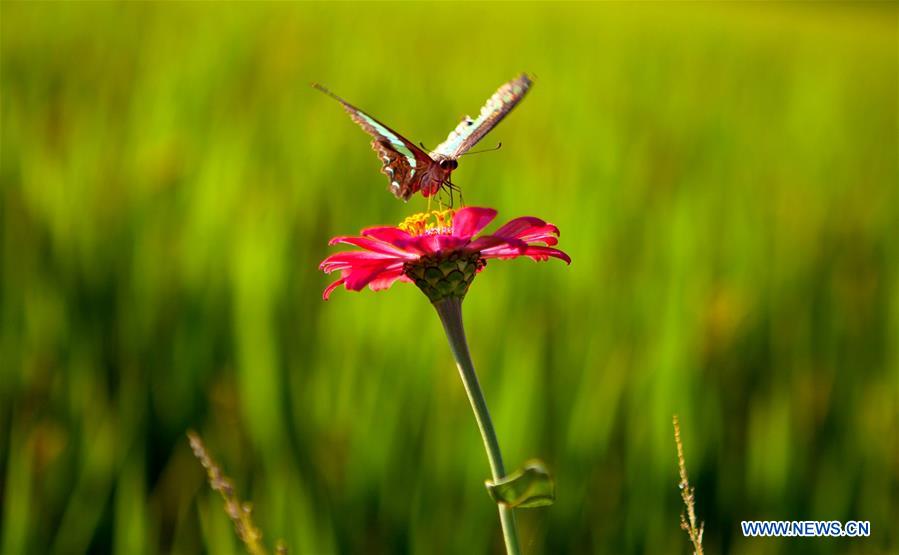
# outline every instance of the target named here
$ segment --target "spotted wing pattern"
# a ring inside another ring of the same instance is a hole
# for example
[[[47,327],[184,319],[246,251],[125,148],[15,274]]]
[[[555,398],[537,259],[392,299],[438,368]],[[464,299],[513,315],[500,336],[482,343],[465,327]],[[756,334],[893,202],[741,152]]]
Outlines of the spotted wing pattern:
[[[341,103],[352,119],[366,132],[374,138],[371,145],[382,161],[382,171],[390,181],[390,190],[396,197],[407,200],[422,188],[422,180],[428,173],[429,166],[435,163],[427,154],[413,143],[366,113],[350,104],[321,85],[315,84],[313,86]]]
[[[490,97],[482,108],[478,117],[474,119],[468,116],[450,133],[446,140],[435,148],[431,156],[437,159],[456,159],[470,149],[506,116],[522,99],[529,89],[532,82],[526,74],[521,74],[516,78],[504,84]]]

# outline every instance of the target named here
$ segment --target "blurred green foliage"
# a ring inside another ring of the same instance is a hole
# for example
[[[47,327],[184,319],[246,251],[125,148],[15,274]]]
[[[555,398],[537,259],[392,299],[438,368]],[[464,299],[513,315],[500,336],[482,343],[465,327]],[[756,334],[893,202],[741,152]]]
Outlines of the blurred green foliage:
[[[498,521],[483,481],[489,474],[478,433],[436,316],[420,292],[403,284],[383,293],[337,291],[330,303],[319,298],[328,279],[316,270],[331,236],[401,219],[425,206],[420,197],[405,205],[390,196],[367,139],[334,102],[307,86],[318,80],[416,141],[432,146],[504,81],[523,70],[537,75],[531,94],[483,143],[504,142],[502,151],[465,159],[454,176],[469,204],[497,207],[502,220],[531,213],[558,224],[572,263],[493,262],[473,285],[465,307],[470,342],[510,469],[537,455],[548,463],[558,483],[555,506],[520,513],[523,544],[529,553],[686,553],[670,415],[679,413],[708,553],[895,553],[899,548],[899,354],[896,5],[786,4],[685,5],[2,3],[2,168],[0,172],[0,486],[3,553],[239,553],[229,522],[188,447],[184,431],[196,427],[254,509],[270,545],[281,536],[294,553],[495,553],[502,549]],[[869,539],[743,539],[740,519],[870,519]]]

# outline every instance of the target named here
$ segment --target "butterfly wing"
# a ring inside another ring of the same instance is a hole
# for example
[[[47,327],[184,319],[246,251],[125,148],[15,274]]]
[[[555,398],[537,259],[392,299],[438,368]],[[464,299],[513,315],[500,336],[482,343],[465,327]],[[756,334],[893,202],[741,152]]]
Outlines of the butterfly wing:
[[[330,96],[342,104],[345,110],[356,123],[373,138],[371,145],[382,161],[382,172],[387,176],[390,183],[390,191],[398,198],[407,200],[421,188],[423,179],[428,173],[429,166],[435,163],[427,154],[413,143],[366,113],[350,104],[321,85],[313,83],[313,87]]]
[[[522,99],[529,89],[532,82],[527,75],[521,74],[516,78],[504,84],[490,97],[482,108],[478,117],[474,119],[467,116],[449,135],[445,141],[436,147],[431,155],[437,158],[445,158],[456,159],[467,151],[479,141],[509,113]]]

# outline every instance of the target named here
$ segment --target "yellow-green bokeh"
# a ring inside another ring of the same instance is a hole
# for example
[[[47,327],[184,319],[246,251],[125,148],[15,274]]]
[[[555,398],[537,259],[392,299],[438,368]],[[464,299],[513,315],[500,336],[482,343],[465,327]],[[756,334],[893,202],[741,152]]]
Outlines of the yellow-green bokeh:
[[[367,138],[332,101],[308,86],[320,81],[412,139],[433,146],[504,81],[525,70],[537,77],[529,97],[483,143],[504,142],[501,151],[463,159],[454,177],[469,204],[497,207],[501,219],[534,214],[556,223],[573,264],[493,261],[473,286],[464,306],[471,346],[509,468],[535,456],[545,460],[557,479],[557,504],[519,515],[527,553],[686,553],[670,415],[679,413],[708,553],[889,553],[899,549],[899,301],[897,297],[897,13],[895,4],[410,4],[2,3],[0,221],[0,480],[2,553],[240,553],[227,517],[189,451],[184,430],[197,428],[254,509],[267,540],[283,537],[293,553],[492,553],[501,550],[498,520],[482,482],[489,474],[478,433],[436,315],[418,290],[401,284],[384,293],[337,291],[327,304],[319,296],[329,280],[316,269],[332,236],[399,220],[425,206],[419,197],[405,205],[390,196]],[[743,539],[740,519],[871,520],[869,539]]]

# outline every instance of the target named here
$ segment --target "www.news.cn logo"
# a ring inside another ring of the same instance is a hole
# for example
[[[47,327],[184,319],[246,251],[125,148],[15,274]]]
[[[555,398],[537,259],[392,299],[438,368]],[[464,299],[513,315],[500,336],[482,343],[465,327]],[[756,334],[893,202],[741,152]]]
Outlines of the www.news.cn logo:
[[[843,523],[839,521],[741,521],[743,535],[747,537],[870,537],[870,521],[847,521]]]

